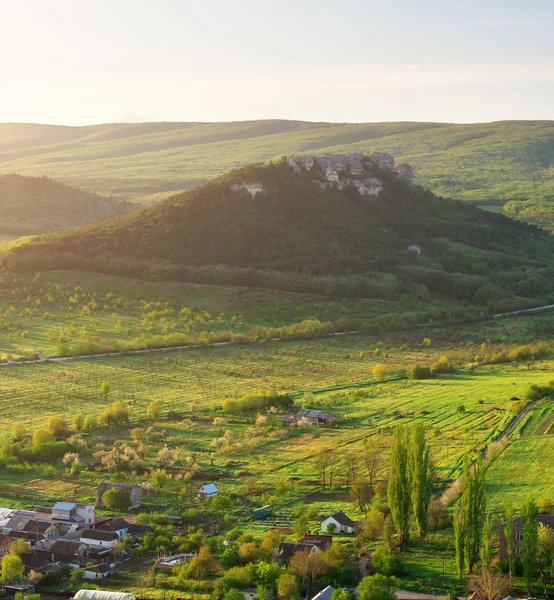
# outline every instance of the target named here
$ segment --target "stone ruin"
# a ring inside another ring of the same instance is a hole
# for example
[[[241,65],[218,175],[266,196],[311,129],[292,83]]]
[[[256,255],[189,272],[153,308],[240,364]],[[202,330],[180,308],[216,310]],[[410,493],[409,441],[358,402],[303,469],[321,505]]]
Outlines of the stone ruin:
[[[234,191],[246,190],[253,198],[259,193],[264,193],[265,189],[262,183],[258,181],[253,181],[249,182],[244,182],[232,184],[231,189]]]

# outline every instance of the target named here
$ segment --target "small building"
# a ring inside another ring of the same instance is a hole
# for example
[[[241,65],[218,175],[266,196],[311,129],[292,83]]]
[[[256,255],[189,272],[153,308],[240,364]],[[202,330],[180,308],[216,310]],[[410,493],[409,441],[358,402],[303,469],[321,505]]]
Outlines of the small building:
[[[8,534],[4,533],[0,533],[0,557],[2,557],[6,554],[8,553],[9,548],[13,542],[15,540]]]
[[[331,585],[329,585],[321,591],[312,598],[312,600],[330,600],[335,590]]]
[[[111,548],[119,543],[119,536],[115,533],[110,531],[86,529],[81,534],[80,541],[87,546],[107,548]]]
[[[114,571],[114,567],[113,567],[108,563],[97,564],[99,565],[88,566],[84,567],[83,572],[83,579],[102,579],[107,577]]]
[[[197,499],[201,501],[214,498],[219,495],[219,491],[216,485],[212,483],[206,484],[201,487],[197,494]]]
[[[321,526],[321,531],[327,533],[331,532],[336,533],[354,533],[356,529],[357,524],[341,511],[339,511],[322,521]]]
[[[316,409],[301,409],[297,414],[297,420],[304,419],[308,421],[312,425],[327,425],[331,422],[331,418],[329,414],[322,410]]]
[[[64,523],[75,523],[85,526],[93,525],[95,521],[95,509],[94,505],[83,504],[71,502],[57,502],[51,509],[52,520]]]
[[[140,507],[142,498],[142,488],[139,486],[115,483],[111,482],[103,482],[98,486],[96,498],[96,506],[100,507],[104,507],[102,499],[103,494],[110,489],[115,488],[129,497],[129,509],[132,510]]]
[[[524,535],[522,523],[519,516],[515,516],[512,523],[512,540],[513,556],[517,558],[521,557],[523,536]],[[506,522],[500,524],[499,529],[499,556],[504,559],[508,558],[508,544],[504,533],[504,529]],[[554,515],[549,515],[539,514],[537,518],[538,523],[544,525],[554,532]]]
[[[112,520],[102,525],[99,529],[116,533],[121,541],[129,532],[130,523],[121,517]]]

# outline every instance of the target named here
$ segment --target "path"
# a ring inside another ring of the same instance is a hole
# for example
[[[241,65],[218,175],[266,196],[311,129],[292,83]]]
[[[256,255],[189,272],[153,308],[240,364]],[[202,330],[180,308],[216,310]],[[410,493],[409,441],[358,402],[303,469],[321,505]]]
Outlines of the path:
[[[16,361],[12,360],[0,363],[0,367],[28,364],[47,363],[60,363],[74,360],[78,360],[120,356],[149,353],[193,349],[201,347],[196,345],[184,345],[182,346],[176,346],[157,348],[100,353],[54,358],[48,358],[41,356],[37,359],[23,360]],[[554,304],[504,313],[500,313],[481,319],[485,320],[513,316],[525,313],[529,313],[554,308]],[[344,332],[335,332],[322,337],[329,337],[365,334],[364,330],[355,330]],[[216,342],[202,347],[211,347],[228,346],[233,344],[233,342]],[[427,324],[421,324],[414,327],[406,328],[400,330],[424,328]],[[272,338],[269,342],[278,342],[283,341],[282,338]],[[440,326],[440,322],[433,326]]]
[[[538,399],[531,402],[526,405],[509,425],[496,437],[494,441],[497,442],[506,437],[510,435],[537,403],[539,401]]]

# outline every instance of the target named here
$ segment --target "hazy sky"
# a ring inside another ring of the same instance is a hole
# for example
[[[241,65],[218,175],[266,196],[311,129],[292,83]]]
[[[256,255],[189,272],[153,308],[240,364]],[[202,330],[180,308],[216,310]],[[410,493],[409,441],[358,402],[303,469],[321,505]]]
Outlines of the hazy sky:
[[[425,120],[467,122],[507,119],[554,119],[554,2],[550,0],[349,0],[63,0],[0,0],[0,122],[32,122],[74,124],[145,120],[206,121],[275,118],[335,121]]]

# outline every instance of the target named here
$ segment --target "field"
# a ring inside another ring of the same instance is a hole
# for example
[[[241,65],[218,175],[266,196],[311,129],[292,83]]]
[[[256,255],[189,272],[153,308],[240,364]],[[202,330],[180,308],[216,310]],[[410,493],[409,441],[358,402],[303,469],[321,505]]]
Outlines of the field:
[[[451,494],[464,456],[486,455],[488,506],[497,512],[509,497],[518,507],[527,495],[554,498],[554,486],[544,470],[554,459],[554,412],[551,399],[541,399],[507,437],[502,435],[522,408],[530,385],[545,385],[553,380],[554,313],[537,314],[445,327],[428,326],[371,335],[339,335],[287,341],[268,341],[163,351],[0,366],[0,440],[11,440],[14,423],[24,430],[22,446],[51,417],[65,418],[70,425],[79,413],[99,420],[78,432],[79,471],[64,466],[65,441],[55,442],[61,451],[52,458],[24,461],[9,455],[14,443],[2,444],[0,506],[27,508],[49,504],[73,496],[79,501],[94,501],[97,485],[107,479],[145,485],[142,510],[150,514],[196,514],[195,493],[201,482],[215,481],[222,494],[233,499],[232,517],[241,530],[259,540],[266,530],[278,527],[288,541],[294,539],[297,520],[309,511],[308,530],[318,530],[316,516],[342,510],[358,521],[365,516],[352,498],[351,478],[366,471],[361,458],[369,447],[377,454],[374,507],[385,506],[389,452],[394,426],[423,422],[433,458],[437,495]],[[128,339],[188,326],[191,332],[228,330],[243,334],[255,327],[281,327],[303,320],[362,319],[403,308],[399,305],[368,300],[345,300],[264,290],[166,283],[147,283],[97,275],[55,272],[34,277],[5,277],[0,307],[8,325],[0,334],[1,345],[12,353],[26,353],[36,345],[53,357],[60,350],[60,336],[82,341],[91,336]],[[452,535],[448,520],[402,556],[402,588],[445,594],[462,589],[455,570]],[[223,400],[270,391],[290,396],[296,407],[322,408],[334,417],[330,427],[287,428],[256,417],[266,409],[238,412],[224,411]],[[151,564],[138,559],[133,568],[124,568],[107,586],[137,591]],[[416,363],[429,367],[445,356],[454,371],[422,380],[407,379],[406,371]],[[120,400],[129,408],[129,423],[106,425],[99,417],[111,404]],[[316,457],[330,449],[337,466],[324,485]],[[248,519],[248,510],[271,503],[274,514],[258,522]],[[514,358],[516,349],[540,341],[543,345],[536,357]],[[180,590],[201,596],[213,581],[185,584]],[[159,488],[153,486],[153,476],[161,464],[169,476]],[[353,552],[355,536],[339,536],[335,542]],[[134,467],[110,465],[110,460],[121,461],[124,453],[135,458]],[[383,381],[377,381],[372,370],[378,363],[388,368]],[[148,408],[154,400],[162,403],[161,415],[149,417]],[[156,588],[176,583],[165,575],[156,582]],[[379,542],[370,541],[363,552],[374,551]],[[225,531],[210,540],[220,545]],[[149,599],[160,593],[150,586]]]
[[[0,172],[16,172],[25,175],[43,175],[96,192],[139,198],[144,201],[157,200],[173,192],[187,189],[243,164],[276,159],[290,154],[384,151],[392,153],[398,161],[411,163],[415,168],[416,182],[441,195],[470,200],[526,200],[552,195],[553,183],[551,170],[554,127],[551,122],[503,122],[473,125],[460,125],[429,123],[385,123],[351,124],[309,123],[288,121],[263,121],[231,123],[154,123],[102,125],[89,127],[61,128],[37,125],[33,127],[6,125],[0,126]]]

